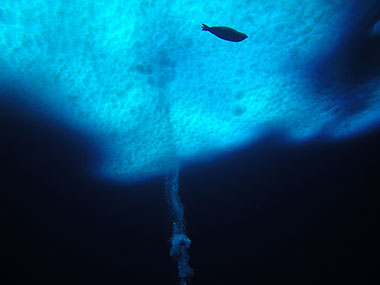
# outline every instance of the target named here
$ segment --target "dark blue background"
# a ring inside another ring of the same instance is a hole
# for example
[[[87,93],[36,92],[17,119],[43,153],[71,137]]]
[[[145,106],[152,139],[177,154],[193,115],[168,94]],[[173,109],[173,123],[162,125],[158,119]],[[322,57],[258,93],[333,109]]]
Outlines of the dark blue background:
[[[312,142],[296,145],[284,144],[281,135],[272,134],[255,145],[210,162],[192,166],[182,170],[180,177],[180,191],[185,208],[189,235],[192,240],[190,264],[195,268],[194,284],[342,284],[349,282],[360,284],[378,284],[378,212],[380,181],[379,171],[380,155],[380,130],[375,131],[343,141],[326,141],[322,138]],[[132,185],[122,185],[100,180],[87,172],[97,160],[96,152],[88,138],[71,130],[57,128],[55,122],[47,120],[10,101],[1,101],[0,106],[0,138],[1,249],[2,273],[0,277],[0,284],[177,284],[175,264],[169,256],[170,221],[165,198],[163,179],[155,179]]]

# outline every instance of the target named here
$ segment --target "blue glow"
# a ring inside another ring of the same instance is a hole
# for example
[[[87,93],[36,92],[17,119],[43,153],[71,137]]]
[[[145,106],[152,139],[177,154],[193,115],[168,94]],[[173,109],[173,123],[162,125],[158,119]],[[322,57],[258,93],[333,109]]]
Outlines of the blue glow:
[[[379,21],[374,25],[373,29],[374,33],[380,35],[380,21]]]
[[[332,138],[341,138],[361,131],[378,123],[380,106],[380,74],[370,63],[363,65],[357,57],[362,47],[350,48],[355,36],[369,34],[377,21],[379,6],[372,1],[311,1],[289,0],[245,1],[149,0],[123,1],[3,0],[0,6],[0,80],[20,84],[32,91],[33,96],[20,98],[36,111],[47,110],[51,116],[92,136],[95,143],[104,151],[100,171],[103,176],[124,180],[137,180],[170,172],[179,163],[216,155],[254,141],[266,130],[273,127],[283,129],[290,140],[301,141],[323,134]],[[200,30],[201,24],[230,26],[249,35],[242,43],[226,42]],[[374,50],[372,56],[377,59],[378,53]],[[373,43],[364,41],[370,48]]]

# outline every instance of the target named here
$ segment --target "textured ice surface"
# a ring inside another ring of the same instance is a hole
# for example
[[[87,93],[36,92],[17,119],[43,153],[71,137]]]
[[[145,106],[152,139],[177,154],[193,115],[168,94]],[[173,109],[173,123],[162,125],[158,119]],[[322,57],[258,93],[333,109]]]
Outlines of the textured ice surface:
[[[36,110],[45,110],[55,117],[90,134],[104,151],[104,160],[100,166],[103,174],[118,179],[139,179],[164,173],[179,162],[223,152],[253,141],[265,130],[272,127],[280,128],[294,141],[309,139],[321,133],[333,137],[351,135],[376,123],[379,117],[380,103],[380,77],[376,65],[378,61],[378,38],[367,38],[367,34],[377,30],[379,4],[372,4],[378,1],[286,0],[247,1],[191,0],[167,1],[163,0],[117,1],[2,0],[0,7],[0,79],[4,82],[17,82],[33,92],[21,99]],[[229,26],[248,34],[249,38],[241,43],[226,42],[200,30],[201,24]],[[360,57],[363,52],[368,55],[364,64]]]

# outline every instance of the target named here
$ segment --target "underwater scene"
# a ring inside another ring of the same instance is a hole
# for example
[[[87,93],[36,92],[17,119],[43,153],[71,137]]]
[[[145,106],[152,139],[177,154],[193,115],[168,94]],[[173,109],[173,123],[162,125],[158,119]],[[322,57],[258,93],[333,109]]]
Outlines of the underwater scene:
[[[348,282],[360,284],[379,284],[378,267],[380,163],[380,0],[243,0],[239,1],[195,0],[83,0],[2,0],[0,4],[0,169],[2,264],[1,284],[200,284],[343,284]]]

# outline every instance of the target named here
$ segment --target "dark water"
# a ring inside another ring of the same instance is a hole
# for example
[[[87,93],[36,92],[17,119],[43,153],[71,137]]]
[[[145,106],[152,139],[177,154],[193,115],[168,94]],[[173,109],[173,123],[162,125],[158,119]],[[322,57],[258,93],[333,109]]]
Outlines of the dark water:
[[[212,162],[202,164],[183,170],[180,176],[180,190],[186,213],[188,233],[191,239],[190,262],[195,271],[192,284],[343,284],[350,281],[359,284],[376,284],[380,281],[378,275],[378,246],[379,196],[380,130],[340,142],[319,141],[297,145],[283,145],[280,138],[273,136],[256,145]],[[75,132],[56,128],[53,123],[39,118],[21,108],[2,102],[0,106],[0,141],[1,245],[2,273],[0,277],[0,284],[177,284],[175,263],[170,258],[168,241],[171,231],[164,191],[164,179],[157,179],[133,185],[121,185],[98,180],[88,174],[88,170],[97,159],[86,138]]]

